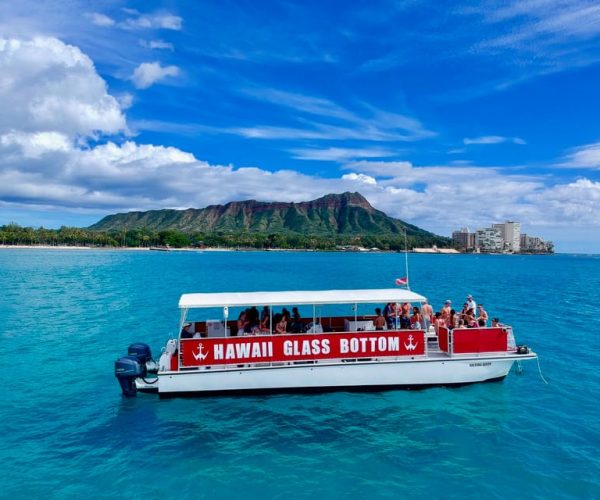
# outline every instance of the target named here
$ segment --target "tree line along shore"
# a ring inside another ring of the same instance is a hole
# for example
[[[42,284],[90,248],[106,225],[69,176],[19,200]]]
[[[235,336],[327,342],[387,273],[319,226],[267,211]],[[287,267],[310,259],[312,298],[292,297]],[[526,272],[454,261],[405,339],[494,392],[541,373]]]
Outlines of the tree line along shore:
[[[356,247],[392,251],[405,250],[405,239],[402,235],[353,234],[336,234],[316,235],[293,233],[266,233],[242,231],[214,232],[207,233],[197,232],[190,233],[174,230],[156,231],[136,228],[132,229],[95,230],[64,226],[58,229],[23,227],[17,224],[0,225],[0,244],[6,246],[61,246],[115,248],[142,248],[147,247],[194,248],[211,247],[264,249],[281,249],[338,250],[343,247]],[[434,242],[429,237],[408,235],[408,248],[433,246],[449,247],[452,245],[441,245],[438,237]]]

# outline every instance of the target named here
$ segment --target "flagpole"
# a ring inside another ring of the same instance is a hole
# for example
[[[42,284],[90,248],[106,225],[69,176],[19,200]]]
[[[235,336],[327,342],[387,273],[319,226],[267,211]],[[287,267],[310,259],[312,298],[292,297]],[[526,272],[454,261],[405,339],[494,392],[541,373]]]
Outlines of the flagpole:
[[[405,269],[406,281],[407,281],[406,285],[408,290],[410,290],[409,267],[408,269],[408,256],[407,235],[407,231],[405,227],[404,229],[405,249]]]

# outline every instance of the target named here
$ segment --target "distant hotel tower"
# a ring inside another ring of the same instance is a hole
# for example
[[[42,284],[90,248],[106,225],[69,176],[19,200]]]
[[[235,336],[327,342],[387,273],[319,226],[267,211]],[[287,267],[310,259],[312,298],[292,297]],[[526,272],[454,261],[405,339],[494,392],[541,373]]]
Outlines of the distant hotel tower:
[[[468,228],[461,228],[461,229],[452,233],[452,239],[456,246],[458,248],[464,251],[470,251],[475,249],[475,233],[470,233]]]
[[[507,221],[503,223],[492,224],[492,228],[498,229],[502,237],[502,242],[503,246],[502,250],[516,253],[520,252],[520,244],[521,226],[520,222]]]
[[[462,228],[452,233],[452,238],[456,248],[466,252],[474,251],[489,252],[526,253],[553,253],[553,243],[544,241],[542,238],[530,236],[521,233],[521,222],[507,221],[503,223],[493,223],[492,227],[477,229],[475,233],[471,233],[468,228]]]

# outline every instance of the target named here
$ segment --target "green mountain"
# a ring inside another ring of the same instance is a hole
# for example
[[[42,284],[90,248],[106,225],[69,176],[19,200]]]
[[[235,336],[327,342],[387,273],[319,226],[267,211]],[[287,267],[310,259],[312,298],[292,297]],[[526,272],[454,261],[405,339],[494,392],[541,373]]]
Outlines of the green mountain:
[[[358,193],[347,192],[342,194],[330,194],[315,200],[301,203],[245,201],[228,203],[224,205],[213,205],[200,209],[175,210],[169,209],[122,213],[107,216],[88,229],[100,231],[143,229],[147,231],[179,231],[187,234],[200,233],[233,233],[294,234],[321,236],[358,236],[401,237],[405,228],[413,243],[434,244],[441,246],[449,246],[449,240],[397,219],[389,217],[384,213],[372,207],[366,199]]]

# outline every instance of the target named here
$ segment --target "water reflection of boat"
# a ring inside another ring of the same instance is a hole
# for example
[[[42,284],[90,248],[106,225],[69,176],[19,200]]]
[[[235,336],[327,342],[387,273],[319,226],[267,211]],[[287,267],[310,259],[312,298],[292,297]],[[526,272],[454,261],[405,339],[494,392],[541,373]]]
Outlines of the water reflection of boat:
[[[158,392],[160,396],[303,391],[364,390],[456,385],[500,380],[506,377],[515,361],[535,359],[536,354],[523,346],[516,347],[510,326],[477,328],[399,329],[395,321],[390,328],[375,330],[372,316],[358,313],[361,305],[383,305],[387,303],[420,303],[426,298],[407,289],[383,289],[186,294],[180,297],[180,331],[186,333],[167,341],[158,363],[153,362],[149,347],[144,344],[131,344],[127,355],[116,362],[116,374],[125,395],[134,396],[138,390]],[[253,335],[238,331],[237,321],[229,319],[230,310],[268,306],[268,329]],[[303,307],[309,317],[303,321],[299,333],[276,334],[273,321],[273,307]],[[204,317],[196,321],[187,322],[190,311],[204,311]],[[337,314],[322,316],[325,307],[338,310]],[[340,314],[341,308],[351,306],[351,314]],[[215,320],[207,319],[215,316],[216,309],[222,317]]]

